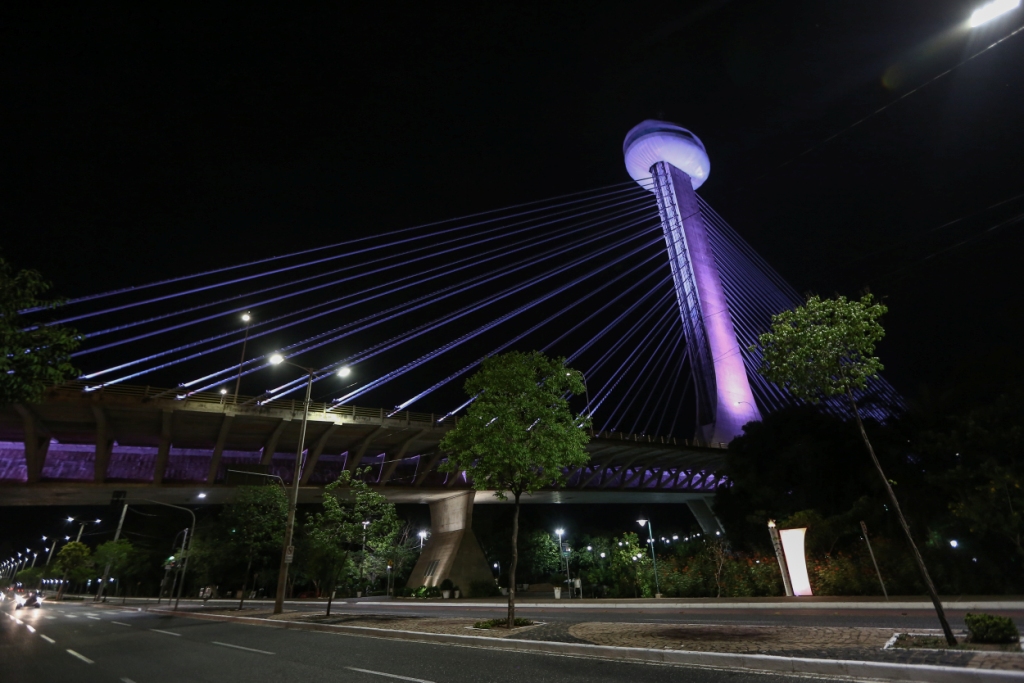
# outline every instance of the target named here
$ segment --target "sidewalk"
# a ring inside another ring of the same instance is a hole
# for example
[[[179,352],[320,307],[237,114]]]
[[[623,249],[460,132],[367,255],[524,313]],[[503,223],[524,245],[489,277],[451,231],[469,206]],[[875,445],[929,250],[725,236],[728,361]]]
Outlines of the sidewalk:
[[[384,614],[334,615],[294,612],[274,616],[269,608],[260,607],[240,613],[234,610],[150,610],[203,619],[223,620],[263,626],[482,647],[725,668],[897,680],[932,681],[972,681],[1024,680],[1024,652],[903,649],[888,647],[897,631],[890,629],[854,627],[751,626],[718,624],[654,623],[617,623],[597,621],[564,621],[541,623],[509,632],[502,629],[480,630],[473,628],[474,619],[393,616]]]

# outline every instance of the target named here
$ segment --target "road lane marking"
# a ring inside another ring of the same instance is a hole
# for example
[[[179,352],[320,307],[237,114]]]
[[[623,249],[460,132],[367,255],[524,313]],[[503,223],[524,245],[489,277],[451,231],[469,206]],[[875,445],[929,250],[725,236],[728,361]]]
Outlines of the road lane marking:
[[[73,650],[67,649],[66,651],[73,656],[89,664],[94,664],[94,662],[88,658]]]
[[[135,683],[133,680],[125,677],[126,678],[122,678],[119,680],[123,683]]]
[[[434,683],[434,682],[423,679],[414,678],[376,671],[352,667],[346,667],[347,669],[359,672],[375,675],[417,683]]]
[[[56,641],[46,635],[40,634],[40,637],[52,644],[55,644]]]
[[[181,634],[180,634],[173,632],[157,629],[148,629],[152,631],[160,633],[173,636],[180,637]]]
[[[18,625],[22,625],[24,622],[19,619],[15,618],[15,621]]]
[[[45,615],[44,618],[49,619],[56,619],[56,617],[52,615]]]
[[[95,620],[102,620],[98,617],[92,616],[88,616],[87,618]]]
[[[67,614],[65,614],[66,617],[71,618],[77,618],[77,615]]]
[[[276,653],[263,650],[245,647],[221,642],[215,641],[210,641],[214,644],[226,647],[247,651],[270,655],[274,655]]]
[[[30,625],[26,625],[27,628],[30,632],[35,633],[36,631],[36,629]]]
[[[111,621],[110,623],[128,627],[131,627],[131,625],[123,622],[115,621]]]

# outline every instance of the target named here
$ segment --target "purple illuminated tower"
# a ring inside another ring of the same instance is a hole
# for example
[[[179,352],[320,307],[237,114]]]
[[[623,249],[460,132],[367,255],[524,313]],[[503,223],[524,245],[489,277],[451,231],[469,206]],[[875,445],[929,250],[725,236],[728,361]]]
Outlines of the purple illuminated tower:
[[[690,131],[669,122],[646,120],[629,131],[623,145],[626,167],[632,178],[655,193],[658,203],[697,394],[698,440],[708,444],[725,444],[740,434],[745,423],[760,420],[760,413],[749,383],[729,308],[695,191],[708,177],[710,164],[704,145]]]

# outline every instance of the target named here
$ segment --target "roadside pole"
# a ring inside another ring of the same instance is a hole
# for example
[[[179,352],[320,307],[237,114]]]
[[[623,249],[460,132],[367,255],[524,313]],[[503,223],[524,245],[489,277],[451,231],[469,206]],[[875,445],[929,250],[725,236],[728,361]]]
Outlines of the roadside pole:
[[[108,580],[111,567],[111,563],[108,561],[105,567],[100,586],[94,601],[105,601],[104,595]],[[118,542],[123,525],[128,507],[127,501],[125,502],[122,511],[118,525],[114,537],[114,543]]]

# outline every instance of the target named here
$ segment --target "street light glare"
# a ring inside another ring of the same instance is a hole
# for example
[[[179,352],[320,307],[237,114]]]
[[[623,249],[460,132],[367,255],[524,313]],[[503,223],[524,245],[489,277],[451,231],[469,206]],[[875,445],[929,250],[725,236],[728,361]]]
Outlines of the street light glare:
[[[251,317],[249,313],[246,313],[241,316],[242,321],[246,322],[250,322]]]
[[[279,353],[274,353],[269,359],[270,364],[274,365],[278,365],[284,362],[284,357]]]
[[[67,520],[69,522],[73,522],[74,520],[74,518],[72,517],[68,517]]]
[[[337,371],[337,375],[343,378],[349,376],[351,373],[351,369],[347,366],[343,366]]]
[[[644,526],[647,524],[647,520],[645,519],[639,519],[637,521],[640,526]]]
[[[1005,13],[1012,11],[1020,6],[1022,0],[994,0],[975,10],[972,14],[969,21],[969,27],[974,28],[986,23]]]
[[[564,534],[564,530],[560,528],[558,530],[557,528],[555,532],[558,536],[562,536]]]

